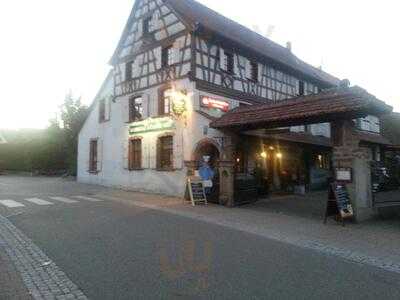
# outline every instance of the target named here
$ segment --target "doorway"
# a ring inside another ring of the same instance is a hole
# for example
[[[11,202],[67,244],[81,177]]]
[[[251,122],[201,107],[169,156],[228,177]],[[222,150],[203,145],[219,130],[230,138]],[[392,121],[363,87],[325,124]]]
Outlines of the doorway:
[[[197,171],[203,163],[203,157],[206,156],[210,157],[209,165],[214,172],[213,183],[213,187],[212,187],[209,195],[207,195],[207,200],[210,202],[219,204],[220,184],[220,177],[219,173],[218,164],[220,156],[220,152],[217,146],[211,141],[206,140],[199,143],[194,153],[194,159],[198,164]]]

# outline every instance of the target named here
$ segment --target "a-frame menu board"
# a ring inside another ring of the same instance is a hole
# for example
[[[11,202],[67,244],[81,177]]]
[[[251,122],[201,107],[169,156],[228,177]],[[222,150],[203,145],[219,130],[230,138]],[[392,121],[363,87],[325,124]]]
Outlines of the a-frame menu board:
[[[341,220],[343,227],[345,224],[345,220],[354,218],[354,212],[350,201],[350,197],[345,184],[331,183],[329,191],[329,198],[327,204],[324,221],[325,225],[329,216],[334,216],[337,221]]]
[[[187,183],[187,189],[189,192],[190,200],[193,206],[197,204],[208,204],[207,201],[204,185],[202,180],[200,179],[192,178],[188,178]]]

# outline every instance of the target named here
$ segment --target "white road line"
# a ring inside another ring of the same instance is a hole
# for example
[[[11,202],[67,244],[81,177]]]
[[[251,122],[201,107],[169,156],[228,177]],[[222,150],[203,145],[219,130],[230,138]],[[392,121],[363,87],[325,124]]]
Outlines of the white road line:
[[[103,200],[90,197],[82,196],[75,196],[73,197],[78,199],[85,200],[92,202],[101,202],[105,200]]]
[[[61,202],[70,204],[74,203],[78,203],[80,201],[70,199],[65,197],[49,197],[50,199]]]
[[[0,200],[0,204],[1,204],[7,207],[12,208],[22,207],[26,206],[22,204],[13,200]]]
[[[53,205],[53,203],[37,198],[28,198],[30,199],[26,199],[24,200],[38,205]]]

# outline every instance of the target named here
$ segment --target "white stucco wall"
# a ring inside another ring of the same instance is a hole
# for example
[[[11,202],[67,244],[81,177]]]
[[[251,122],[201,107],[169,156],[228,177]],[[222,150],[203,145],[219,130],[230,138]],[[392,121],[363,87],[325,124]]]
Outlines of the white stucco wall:
[[[194,83],[186,79],[175,82],[175,90],[187,90],[187,104],[188,112],[186,120],[175,120],[175,129],[162,131],[150,132],[136,135],[130,137],[137,137],[142,139],[142,162],[143,170],[137,171],[129,171],[127,161],[129,133],[129,123],[127,123],[127,110],[128,96],[117,98],[115,103],[111,103],[110,121],[103,123],[99,123],[99,107],[96,103],[79,136],[78,165],[78,181],[86,183],[117,187],[129,190],[149,192],[177,196],[183,196],[185,188],[187,171],[184,165],[184,160],[190,160],[197,144],[204,138],[222,137],[223,134],[209,127],[205,136],[204,127],[209,125],[210,120],[195,111],[200,109],[200,95],[205,95],[230,102],[232,108],[238,106],[239,102],[222,97],[194,90]],[[170,132],[174,139],[174,172],[164,172],[156,170],[156,153],[157,137]],[[159,87],[155,87],[138,94],[143,96],[144,117],[157,117]],[[91,139],[98,139],[99,147],[99,160],[101,160],[99,173],[95,174],[88,173],[89,159],[89,144]]]

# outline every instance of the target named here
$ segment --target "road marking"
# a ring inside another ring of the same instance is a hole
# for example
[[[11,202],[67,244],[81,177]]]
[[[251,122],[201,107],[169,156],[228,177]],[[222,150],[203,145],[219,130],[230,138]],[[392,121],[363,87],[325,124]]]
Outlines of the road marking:
[[[28,198],[30,199],[26,199],[24,200],[38,205],[53,205],[53,203],[37,198]]]
[[[82,196],[75,196],[73,197],[78,199],[85,200],[92,202],[101,202],[105,200],[103,200],[90,197]]]
[[[74,203],[78,203],[80,201],[69,199],[70,198],[60,197],[49,197],[50,199],[61,202],[70,204]]]
[[[22,204],[13,200],[0,200],[0,204],[1,204],[7,207],[12,208],[22,207],[26,206]]]

